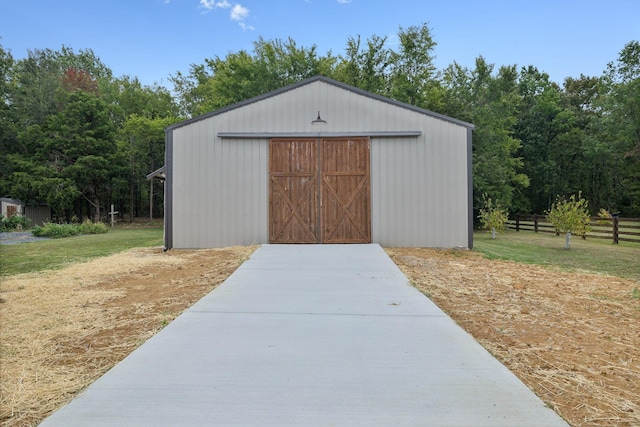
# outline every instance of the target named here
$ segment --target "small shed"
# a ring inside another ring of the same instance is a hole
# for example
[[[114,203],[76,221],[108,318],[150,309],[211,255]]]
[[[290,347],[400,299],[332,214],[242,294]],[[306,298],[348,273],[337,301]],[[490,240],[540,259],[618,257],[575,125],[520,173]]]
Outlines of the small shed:
[[[51,208],[45,205],[33,206],[27,206],[20,200],[9,198],[0,198],[0,213],[8,218],[14,215],[22,215],[30,221],[30,226],[41,226],[51,221]]]
[[[208,248],[269,243],[378,243],[384,246],[471,248],[473,244],[472,184],[471,146],[473,125],[468,123],[367,92],[322,76],[318,76],[171,126],[166,129],[165,190],[165,248]]]
[[[0,212],[4,217],[9,218],[15,215],[19,215],[23,214],[23,203],[19,200],[8,198],[0,198]]]

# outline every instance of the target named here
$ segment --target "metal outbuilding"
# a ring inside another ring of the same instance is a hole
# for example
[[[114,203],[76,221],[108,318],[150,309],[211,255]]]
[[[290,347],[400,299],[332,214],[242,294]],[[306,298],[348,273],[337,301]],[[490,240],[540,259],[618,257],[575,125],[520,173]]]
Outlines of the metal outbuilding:
[[[29,226],[41,226],[51,221],[51,208],[45,205],[31,206],[26,205],[22,201],[15,199],[2,197],[4,198],[0,198],[0,213],[7,218],[8,218],[14,215],[22,215],[29,220]]]
[[[165,191],[165,248],[207,248],[268,243],[378,243],[384,246],[467,248],[473,247],[472,172],[471,150],[473,125],[468,123],[367,92],[322,76],[318,76],[166,128]]]

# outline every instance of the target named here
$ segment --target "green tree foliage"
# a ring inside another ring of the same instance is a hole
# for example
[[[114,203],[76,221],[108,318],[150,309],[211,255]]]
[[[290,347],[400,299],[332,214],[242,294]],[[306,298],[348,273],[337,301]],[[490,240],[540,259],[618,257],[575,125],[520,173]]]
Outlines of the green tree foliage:
[[[16,152],[12,157],[15,169],[15,181],[12,189],[15,196],[29,202],[45,202],[58,211],[70,211],[77,197],[85,199],[93,208],[96,220],[100,220],[101,198],[108,187],[111,159],[115,153],[114,128],[106,103],[95,95],[76,88],[73,92],[60,92],[57,97],[61,109],[48,117],[44,124],[30,126],[21,136],[21,140],[32,149],[36,156]]]
[[[385,96],[390,96],[390,74],[394,53],[387,45],[388,38],[374,35],[367,39],[365,48],[362,44],[361,36],[354,37],[350,37],[347,42],[344,56],[340,56],[334,72],[334,77],[338,80],[367,91]]]
[[[569,199],[558,197],[546,215],[547,219],[555,228],[558,232],[566,233],[565,249],[570,249],[571,234],[583,236],[591,230],[590,223],[590,217],[588,207],[588,203],[579,193],[576,197],[575,193]]]
[[[120,158],[117,163],[121,165],[114,186],[118,191],[114,196],[114,200],[119,200],[119,205],[128,207],[130,218],[143,216],[143,209],[147,208],[149,201],[154,209],[153,216],[160,216],[162,212],[163,194],[160,188],[154,189],[158,185],[151,180],[147,180],[145,176],[164,165],[164,129],[175,122],[176,118],[150,118],[138,115],[132,114],[126,120],[121,130],[121,136],[118,143],[118,154]]]
[[[640,213],[640,42],[634,41],[627,44],[619,54],[617,61],[609,64],[602,81],[599,105],[608,113],[602,115],[599,131],[597,135],[598,140],[603,141],[611,148],[611,172],[613,183],[613,195],[615,207],[624,213]]]
[[[136,191],[136,211],[148,207],[150,184],[138,177],[135,181],[130,180],[131,156],[140,175],[145,175],[161,165],[164,153],[164,127],[177,121],[178,108],[170,91],[160,86],[142,86],[137,78],[122,77],[114,79],[111,72],[90,49],[77,52],[64,46],[59,52],[48,49],[31,51],[25,59],[14,61],[9,53],[0,48],[0,62],[2,103],[1,166],[0,195],[18,198],[31,205],[46,204],[52,208],[55,217],[62,219],[90,217],[99,221],[109,203],[122,204],[121,213],[126,211],[130,194]],[[124,130],[125,123],[133,116],[155,121],[154,143],[142,142],[133,155],[128,142],[130,132]],[[154,197],[160,207],[162,200],[162,194],[159,190]]]
[[[420,26],[412,26],[406,29],[400,28],[398,33],[399,43],[399,51],[392,54],[393,62],[392,85],[391,98],[428,109],[440,109],[442,105],[442,89],[437,76],[437,71],[434,63],[435,57],[433,52],[437,44],[432,37],[430,28],[425,23]]]
[[[522,161],[516,154],[521,142],[514,137],[513,129],[517,119],[517,110],[519,99],[516,89],[516,75],[514,67],[501,67],[497,74],[493,74],[493,65],[487,63],[484,58],[479,57],[473,70],[453,64],[444,71],[444,80],[447,93],[446,102],[446,113],[475,124],[473,145],[474,206],[479,207],[484,204],[480,196],[485,194],[495,200],[501,200],[508,206],[512,204],[515,194],[528,186],[528,177],[521,173]]]
[[[336,60],[329,54],[323,57],[318,56],[315,45],[308,47],[298,47],[294,40],[289,39],[285,42],[279,39],[268,41],[260,37],[254,44],[253,54],[243,50],[229,54],[224,58],[217,57],[205,60],[205,64],[192,65],[188,76],[178,73],[170,78],[178,95],[182,115],[196,116],[282,87],[319,74],[329,75]]]
[[[564,84],[564,89],[561,95],[561,106],[571,112],[574,118],[573,125],[569,131],[558,139],[560,146],[565,145],[570,149],[565,151],[565,159],[568,163],[565,169],[572,182],[557,193],[565,194],[574,193],[579,189],[584,189],[583,193],[593,206],[614,206],[612,182],[611,178],[612,154],[611,147],[596,137],[595,132],[602,120],[603,110],[597,106],[598,96],[600,89],[600,79],[581,75],[578,79],[566,78]]]
[[[480,209],[478,217],[482,228],[490,231],[492,235],[493,240],[496,236],[496,232],[503,232],[506,228],[506,224],[508,220],[508,210],[501,205],[497,199],[494,203],[491,198],[484,194],[482,198],[484,203],[482,208]]]
[[[521,148],[518,153],[523,160],[523,172],[530,178],[530,186],[522,192],[526,202],[522,202],[526,211],[540,212],[550,208],[553,195],[577,191],[576,185],[580,184],[572,173],[575,169],[569,162],[575,161],[580,149],[580,136],[572,134],[573,125],[575,118],[571,110],[562,108],[560,87],[549,80],[549,76],[534,67],[530,66],[521,70],[518,86],[519,96],[521,100],[517,114],[517,122],[515,128],[515,137],[521,141]]]
[[[0,45],[0,197],[9,193],[6,178],[11,175],[12,171],[7,159],[7,155],[12,146],[14,146],[16,142],[17,129],[15,124],[16,120],[13,105],[13,94],[11,82],[14,65],[14,60],[10,52],[6,51]]]

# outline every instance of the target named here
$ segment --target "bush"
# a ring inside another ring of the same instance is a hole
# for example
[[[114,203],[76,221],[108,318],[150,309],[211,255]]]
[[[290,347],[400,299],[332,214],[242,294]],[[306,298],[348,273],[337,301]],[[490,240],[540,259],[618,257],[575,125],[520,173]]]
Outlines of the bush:
[[[103,222],[92,223],[89,219],[80,224],[68,223],[64,224],[48,223],[43,226],[36,226],[32,231],[35,236],[40,237],[61,238],[73,236],[81,234],[101,234],[109,232],[107,227]]]
[[[100,222],[93,223],[93,222],[87,219],[83,223],[79,225],[79,232],[82,234],[103,234],[108,232],[108,227],[104,223]]]
[[[79,228],[77,224],[67,224],[47,223],[42,226],[37,226],[33,228],[32,232],[34,236],[39,237],[62,238],[67,237],[74,236],[79,234]]]
[[[0,214],[0,232],[11,231],[16,230],[20,230],[28,227],[31,221],[25,217],[21,215],[13,215],[8,218],[2,214]]]

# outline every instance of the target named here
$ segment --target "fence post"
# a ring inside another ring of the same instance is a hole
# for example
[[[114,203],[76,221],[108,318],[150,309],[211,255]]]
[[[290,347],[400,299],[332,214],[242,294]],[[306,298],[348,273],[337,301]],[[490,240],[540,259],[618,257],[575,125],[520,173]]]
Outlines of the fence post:
[[[534,232],[537,233],[538,231],[538,215],[536,215],[538,214],[534,215]]]
[[[613,240],[614,244],[618,244],[619,242],[619,219],[617,216],[613,216],[612,221],[613,219]]]
[[[516,222],[516,232],[519,232],[520,230],[520,217],[518,216],[517,215],[515,220]]]

